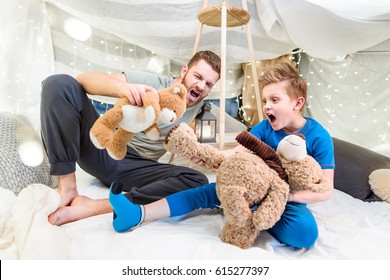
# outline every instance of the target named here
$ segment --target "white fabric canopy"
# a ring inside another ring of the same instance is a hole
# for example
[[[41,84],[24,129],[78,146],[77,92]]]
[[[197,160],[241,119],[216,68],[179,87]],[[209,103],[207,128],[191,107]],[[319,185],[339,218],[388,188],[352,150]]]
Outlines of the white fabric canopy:
[[[270,59],[289,52],[293,49],[299,47],[311,56],[324,59],[329,59],[339,56],[343,56],[373,46],[390,38],[390,2],[385,0],[361,1],[348,0],[344,1],[292,0],[288,1],[278,0],[248,0],[248,9],[251,16],[250,21],[254,43],[256,59]],[[198,22],[197,15],[203,4],[202,0],[190,0],[186,1],[176,0],[165,1],[147,0],[132,1],[114,0],[107,1],[91,0],[80,1],[76,0],[49,0],[48,2],[73,15],[85,21],[95,28],[120,37],[129,42],[161,55],[184,62],[190,57],[195,40]],[[239,27],[230,29],[227,36],[228,44],[227,56],[229,61],[234,62],[248,61],[248,54],[245,30]],[[203,32],[200,48],[213,50],[218,53],[220,49],[219,29],[211,27],[206,27]],[[242,7],[241,1],[231,0],[227,4]],[[209,6],[220,5],[220,1],[209,1]]]
[[[177,74],[181,65],[191,57],[198,26],[197,15],[203,4],[203,0],[170,0],[166,1],[148,0],[21,0],[17,1],[4,1],[0,30],[2,38],[0,45],[0,110],[23,112],[39,104],[41,81],[50,74],[63,73],[74,75],[82,71],[101,71],[107,73],[135,69]],[[390,133],[388,122],[390,77],[390,70],[385,66],[390,64],[390,0],[346,0],[342,1],[298,0],[247,0],[256,60],[271,59],[299,48],[303,50],[301,71],[309,84],[309,114],[324,123],[332,134],[361,145],[369,147],[390,143],[386,136]],[[241,95],[243,74],[241,63],[249,61],[249,57],[245,27],[228,28],[227,39],[227,82],[226,99]],[[90,38],[85,41],[79,41],[71,38],[64,32],[64,22],[72,16],[89,24],[92,31]],[[199,48],[211,50],[220,53],[220,29],[204,26]],[[360,100],[365,99],[355,111],[352,126],[340,118],[345,114],[350,114],[357,105],[352,100]],[[375,97],[375,104],[381,104],[379,114],[378,107],[366,100],[368,96]],[[229,0],[227,5],[243,6],[240,0]],[[219,98],[218,84],[209,98]],[[220,5],[220,0],[209,0],[209,6]],[[349,82],[340,78],[340,70],[345,72]],[[354,85],[366,79],[368,83]],[[371,133],[374,124],[375,133]]]

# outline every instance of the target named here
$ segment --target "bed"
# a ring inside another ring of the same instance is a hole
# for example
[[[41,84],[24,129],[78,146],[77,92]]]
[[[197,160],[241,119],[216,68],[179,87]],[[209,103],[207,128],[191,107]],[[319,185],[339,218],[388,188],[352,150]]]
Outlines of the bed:
[[[219,235],[224,224],[224,216],[221,210],[198,210],[184,216],[164,219],[146,224],[124,233],[116,233],[111,226],[112,214],[101,215],[59,226],[53,226],[47,222],[47,216],[59,206],[59,195],[55,189],[44,183],[30,183],[22,188],[18,194],[3,186],[0,189],[0,259],[5,260],[25,259],[90,260],[137,260],[141,259],[146,260],[257,260],[261,259],[276,260],[390,260],[390,203],[378,200],[364,201],[338,189],[335,190],[333,198],[329,201],[308,205],[318,222],[319,237],[315,245],[309,249],[295,249],[281,244],[266,232],[262,232],[253,246],[248,249],[241,249],[221,241]],[[94,198],[106,198],[109,190],[98,181],[78,167],[77,174],[79,193]],[[180,157],[175,157],[173,164],[187,165],[189,161]],[[215,180],[215,175],[196,166],[205,173],[211,182]],[[167,162],[171,156],[167,153],[160,161]],[[350,184],[356,184],[350,176]]]

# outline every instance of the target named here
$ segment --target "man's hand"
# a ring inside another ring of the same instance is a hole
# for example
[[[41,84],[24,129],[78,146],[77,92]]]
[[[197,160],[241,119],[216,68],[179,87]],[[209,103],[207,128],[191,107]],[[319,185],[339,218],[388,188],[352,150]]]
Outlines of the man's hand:
[[[142,99],[146,92],[150,91],[156,94],[157,98],[159,98],[159,96],[156,90],[152,87],[142,84],[132,84],[125,82],[124,82],[120,84],[118,91],[118,95],[121,97],[127,97],[132,105],[142,107],[143,103]]]

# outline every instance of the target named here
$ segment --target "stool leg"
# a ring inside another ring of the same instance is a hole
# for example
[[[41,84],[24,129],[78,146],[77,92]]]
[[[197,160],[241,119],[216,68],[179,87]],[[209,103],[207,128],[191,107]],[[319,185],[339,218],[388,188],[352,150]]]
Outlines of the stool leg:
[[[203,23],[199,21],[197,34],[193,51],[193,55],[195,55],[198,51],[199,44],[203,28]],[[204,0],[203,4],[203,8],[202,9],[206,8],[208,5],[208,0]]]
[[[174,162],[175,154],[172,153],[170,156],[168,163],[171,164],[172,164],[173,160]]]
[[[199,22],[197,34],[194,47],[193,51],[193,55],[195,55],[198,51],[199,44],[202,31],[203,27],[203,23]]]
[[[224,145],[225,123],[225,99],[226,77],[226,48],[227,26],[227,10],[226,1],[222,0],[221,13],[221,64],[220,87],[220,101],[219,124],[219,149],[223,151]]]
[[[254,52],[253,44],[250,26],[250,22],[249,21],[246,25],[246,31],[247,35],[248,47],[250,57],[252,74],[253,76],[254,84],[256,99],[257,108],[258,112],[259,122],[263,119],[262,104],[261,100],[262,100],[259,87],[257,70],[255,57]],[[242,0],[243,8],[248,11],[246,0]]]

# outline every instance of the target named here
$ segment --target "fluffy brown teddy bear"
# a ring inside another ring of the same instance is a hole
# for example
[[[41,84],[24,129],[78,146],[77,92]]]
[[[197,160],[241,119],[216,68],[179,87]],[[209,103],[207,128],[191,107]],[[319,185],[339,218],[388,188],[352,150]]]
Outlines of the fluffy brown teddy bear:
[[[196,157],[204,160],[204,167],[216,171],[216,191],[227,220],[221,234],[221,239],[226,242],[242,248],[247,248],[253,244],[261,231],[271,228],[280,218],[287,202],[289,191],[289,185],[278,174],[274,169],[268,166],[275,165],[280,167],[280,164],[275,164],[274,159],[278,160],[274,150],[267,145],[245,131],[237,137],[237,141],[241,143],[254,152],[237,154],[227,158],[217,149],[208,144],[199,143],[193,131],[187,124],[182,123],[169,132],[164,143],[166,150],[189,158]],[[269,161],[269,165],[261,157]],[[257,206],[255,210],[251,208]]]
[[[158,120],[165,124],[172,123],[183,115],[186,109],[186,101],[187,91],[184,85],[180,84],[175,84],[165,89],[158,90],[159,98],[152,92],[147,92],[143,98],[143,107],[131,105],[128,99],[124,97],[119,99],[116,103],[113,108],[109,110],[99,118],[96,121],[90,131],[90,139],[97,148],[102,149],[106,149],[111,157],[117,160],[123,159],[126,153],[127,147],[127,142],[133,138],[134,134],[143,131],[150,139],[155,140],[159,139],[162,134],[157,124]]]
[[[288,135],[279,142],[277,149],[277,153],[281,160],[284,169],[287,174],[291,191],[308,190],[315,192],[326,192],[333,188],[332,183],[324,176],[321,168],[317,161],[311,156],[307,155],[305,137],[300,134],[298,135]]]

